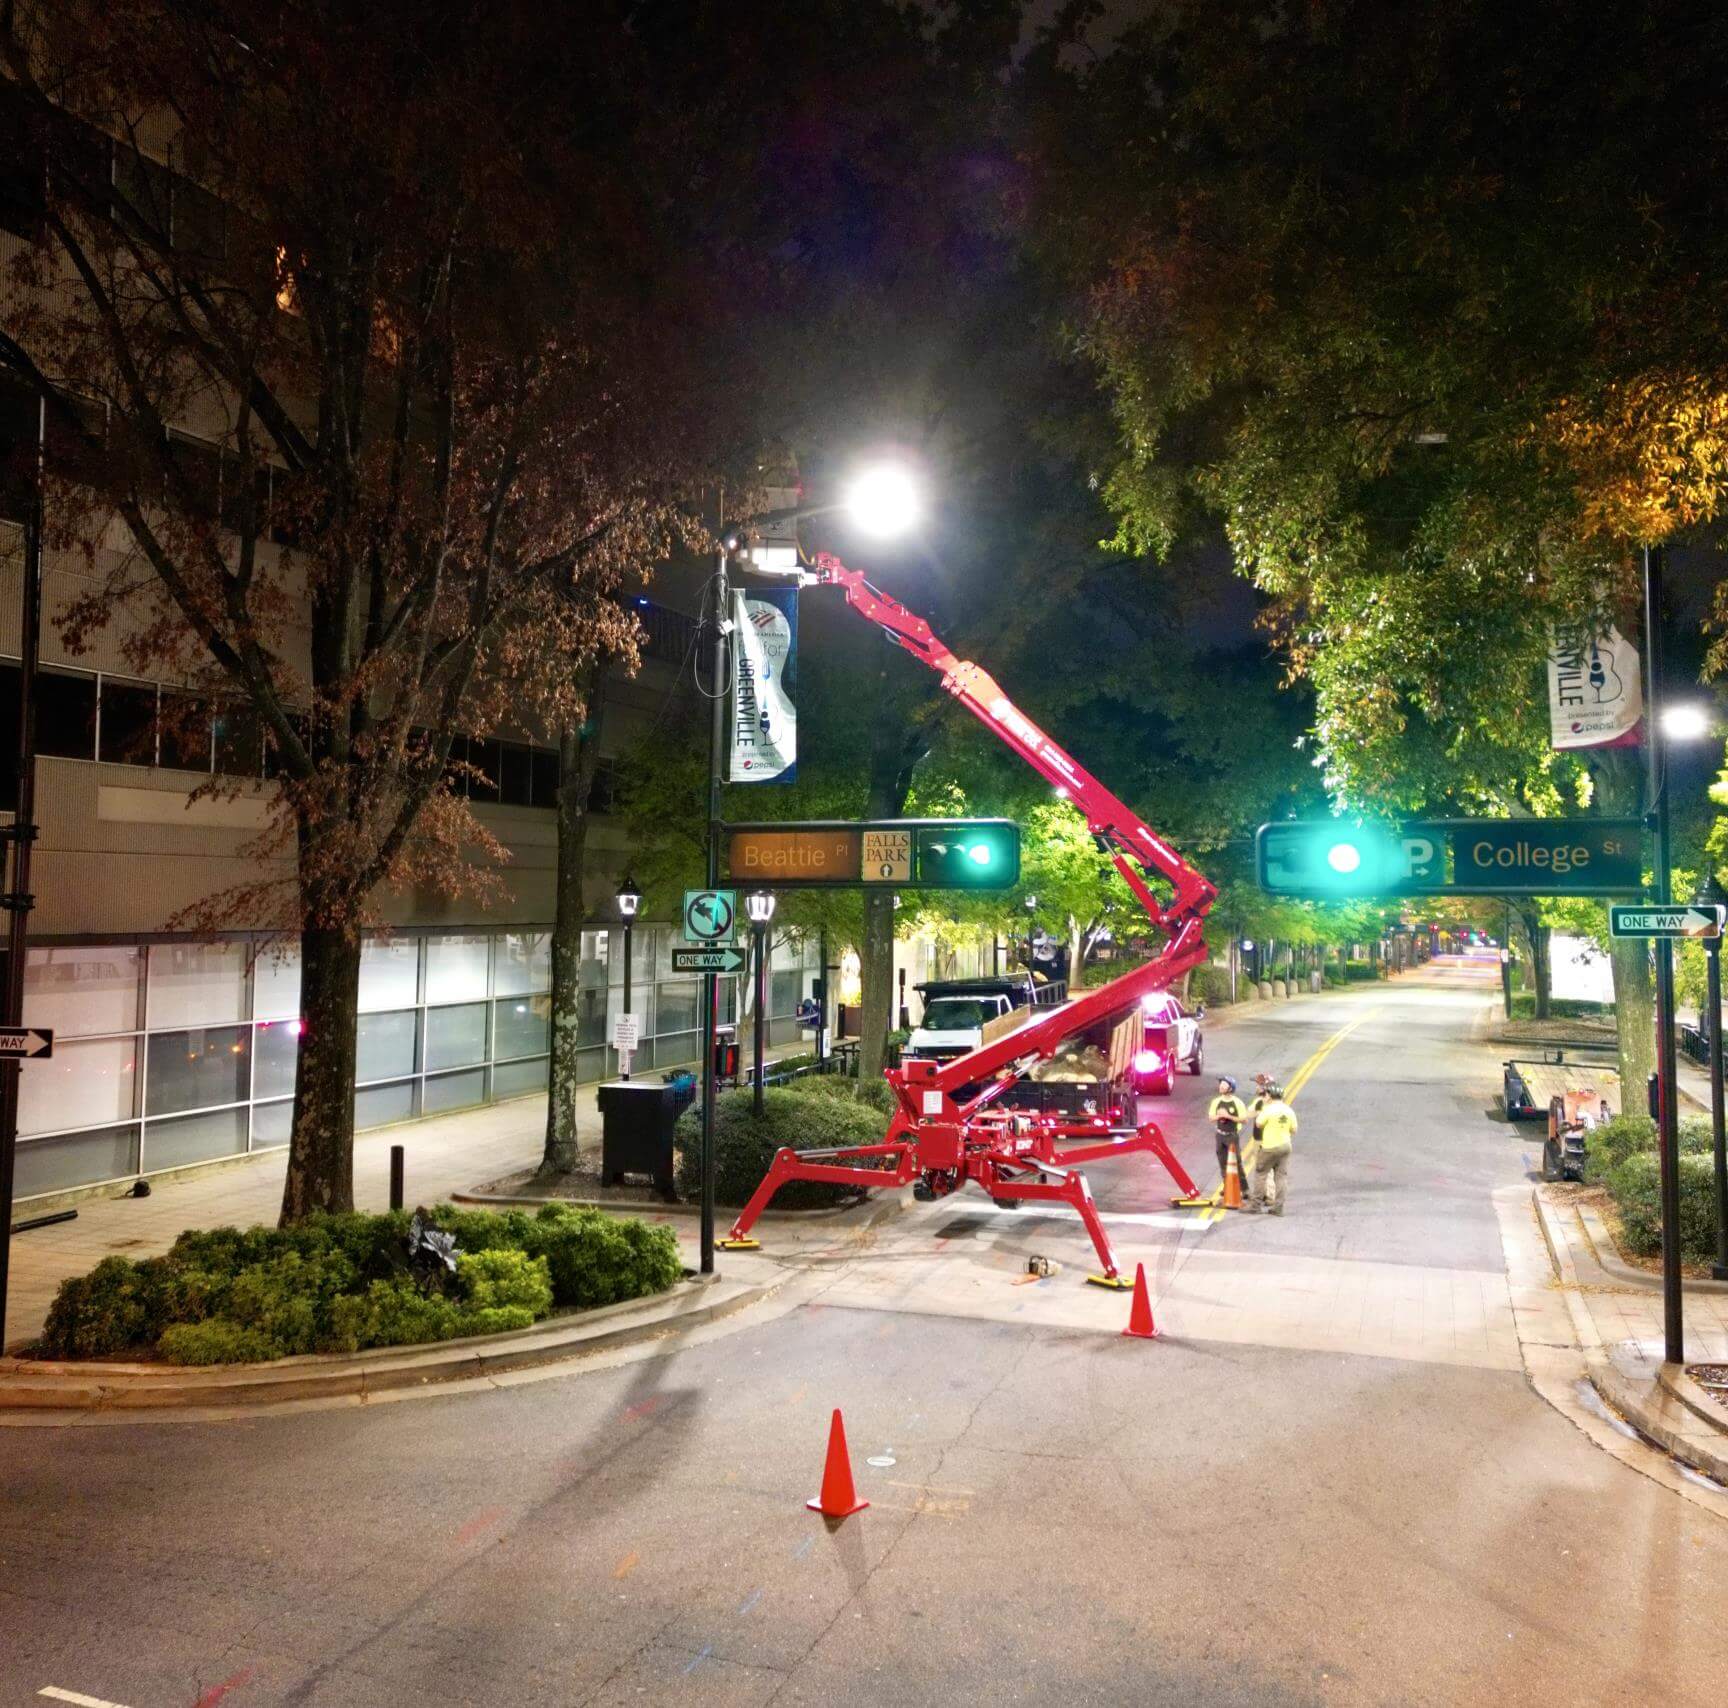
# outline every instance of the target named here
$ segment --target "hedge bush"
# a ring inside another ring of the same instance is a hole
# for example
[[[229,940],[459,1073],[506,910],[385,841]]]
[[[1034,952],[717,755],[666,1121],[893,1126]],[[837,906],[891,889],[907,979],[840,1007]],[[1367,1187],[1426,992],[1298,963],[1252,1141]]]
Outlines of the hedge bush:
[[[1647,1152],[1654,1158],[1657,1143],[1655,1122],[1647,1115],[1621,1114],[1587,1134],[1584,1179],[1587,1184],[1609,1184],[1614,1170],[1634,1155]],[[1679,1148],[1681,1156],[1709,1154],[1712,1147],[1712,1134],[1709,1122],[1695,1119],[1679,1122]]]
[[[763,1178],[776,1151],[784,1146],[799,1151],[879,1142],[887,1131],[888,1117],[878,1108],[829,1094],[772,1087],[764,1089],[764,1115],[755,1116],[749,1088],[721,1093],[715,1105],[715,1165],[717,1202],[729,1206],[742,1206]],[[700,1110],[692,1109],[680,1117],[676,1136],[680,1147],[678,1181],[687,1197],[699,1193]],[[842,1202],[851,1195],[849,1187],[795,1181],[783,1187],[773,1201],[776,1208],[822,1208]]]
[[[1231,1000],[1231,981],[1228,969],[1207,964],[1196,967],[1190,975],[1189,996],[1191,1004],[1204,1002],[1210,1006],[1227,1005]]]
[[[865,1105],[891,1117],[896,1106],[894,1094],[885,1077],[868,1080],[847,1077],[839,1074],[804,1076],[784,1088],[798,1095]]]
[[[1376,981],[1380,976],[1380,967],[1378,963],[1352,960],[1344,963],[1344,981],[1347,983]]]
[[[1608,1188],[1620,1215],[1624,1242],[1635,1255],[1653,1257],[1662,1251],[1658,1158],[1654,1151],[1639,1151],[1624,1159],[1608,1177]],[[1683,1151],[1679,1158],[1679,1250],[1683,1259],[1706,1261],[1715,1255],[1715,1199],[1712,1157]]]
[[[211,1364],[426,1342],[527,1327],[555,1307],[586,1308],[665,1290],[682,1274],[673,1231],[609,1217],[595,1209],[552,1204],[533,1215],[435,1208],[430,1219],[457,1234],[457,1273],[416,1274],[407,1262],[407,1214],[320,1216],[291,1228],[214,1229],[184,1233],[165,1256],[137,1261],[113,1256],[63,1283],[51,1307],[39,1351],[50,1358],[109,1357],[150,1352],[172,1363]]]

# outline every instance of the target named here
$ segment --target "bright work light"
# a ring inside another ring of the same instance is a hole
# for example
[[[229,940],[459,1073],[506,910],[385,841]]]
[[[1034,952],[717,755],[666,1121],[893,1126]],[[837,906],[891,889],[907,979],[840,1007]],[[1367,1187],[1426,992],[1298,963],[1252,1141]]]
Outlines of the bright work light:
[[[894,464],[881,464],[864,471],[853,482],[847,494],[846,507],[854,522],[863,531],[882,539],[904,533],[916,523],[922,510],[922,502],[917,483],[904,467]]]
[[[1701,739],[1708,733],[1710,725],[1709,714],[1705,707],[1694,703],[1681,703],[1668,706],[1661,713],[1662,731],[1670,740],[1689,741]]]

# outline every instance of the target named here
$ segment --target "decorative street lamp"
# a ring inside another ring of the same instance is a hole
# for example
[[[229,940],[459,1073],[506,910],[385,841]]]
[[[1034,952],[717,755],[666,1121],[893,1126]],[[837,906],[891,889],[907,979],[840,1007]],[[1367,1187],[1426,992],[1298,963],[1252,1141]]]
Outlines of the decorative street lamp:
[[[642,893],[632,877],[626,876],[616,893],[616,901],[620,917],[623,921],[623,977],[622,1014],[628,1017],[632,1012],[632,943],[633,923],[642,902]],[[625,1051],[621,1053],[620,1076],[623,1080],[629,1080],[631,1051]]]
[[[712,606],[704,611],[704,626],[712,629],[709,763],[705,884],[710,890],[719,889],[723,762],[729,694],[725,685],[732,680],[729,569],[732,557],[746,550],[749,525],[769,520],[794,522],[804,517],[844,508],[858,529],[884,539],[914,527],[924,506],[916,477],[901,464],[880,463],[860,471],[846,490],[844,505],[802,506],[770,516],[747,517],[732,526],[722,513],[716,568],[711,580]],[[702,1032],[704,1041],[702,1081],[700,1271],[706,1275],[714,1272],[714,1116],[715,1100],[714,1041],[718,1019],[718,975],[703,974]],[[760,1106],[760,1072],[756,1095]]]
[[[744,899],[745,910],[753,931],[755,964],[753,1108],[758,1117],[764,1112],[764,1061],[768,991],[766,933],[776,908],[777,898],[771,891],[751,891]]]

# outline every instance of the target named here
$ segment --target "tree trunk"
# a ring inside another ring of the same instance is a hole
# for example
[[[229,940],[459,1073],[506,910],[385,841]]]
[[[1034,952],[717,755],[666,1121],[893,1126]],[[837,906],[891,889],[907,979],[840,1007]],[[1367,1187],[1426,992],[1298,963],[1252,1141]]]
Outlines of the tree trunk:
[[[1532,963],[1535,989],[1534,1000],[1534,1017],[1539,1020],[1551,1019],[1551,961],[1550,957],[1552,928],[1545,924],[1538,924],[1531,933]]]
[[[881,1076],[886,1058],[886,1034],[895,1027],[893,966],[894,912],[892,893],[874,890],[865,893],[861,946],[861,1033],[859,1055],[860,1081],[873,1081]],[[871,819],[893,819],[903,814],[917,765],[927,752],[928,739],[918,722],[879,713],[873,731],[866,816]],[[900,703],[890,694],[887,662],[879,673],[881,707],[900,710]]]
[[[588,808],[598,755],[604,704],[604,676],[596,670],[588,695],[589,718],[585,724],[560,731],[557,800],[557,853],[555,917],[551,943],[551,1001],[549,1092],[544,1148],[536,1178],[544,1179],[574,1171],[579,1153],[577,1099],[580,1074],[581,940],[587,913],[583,879]]]
[[[1655,1065],[1653,976],[1648,943],[1639,939],[1610,939],[1610,956],[1613,978],[1623,1110],[1643,1110],[1644,1086]],[[1605,816],[1639,817],[1643,810],[1643,781],[1640,750],[1603,749],[1592,752],[1586,761],[1597,784],[1598,805]]]
[[[318,1211],[345,1212],[354,1208],[352,1174],[361,936],[357,927],[307,927],[301,933],[301,1012],[304,1017],[296,1075],[294,1113],[280,1220],[284,1227]]]

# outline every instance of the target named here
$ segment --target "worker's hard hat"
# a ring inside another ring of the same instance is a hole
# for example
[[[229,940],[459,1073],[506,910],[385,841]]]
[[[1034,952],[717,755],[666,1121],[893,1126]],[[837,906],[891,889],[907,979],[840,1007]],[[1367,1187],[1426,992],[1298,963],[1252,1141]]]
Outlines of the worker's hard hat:
[[[1219,1083],[1230,1093],[1234,1093],[1237,1089],[1237,1082],[1231,1077],[1226,1075],[1220,1077]]]
[[[1267,1080],[1264,1087],[1265,1093],[1269,1099],[1282,1099],[1283,1095],[1282,1088],[1271,1080]]]

